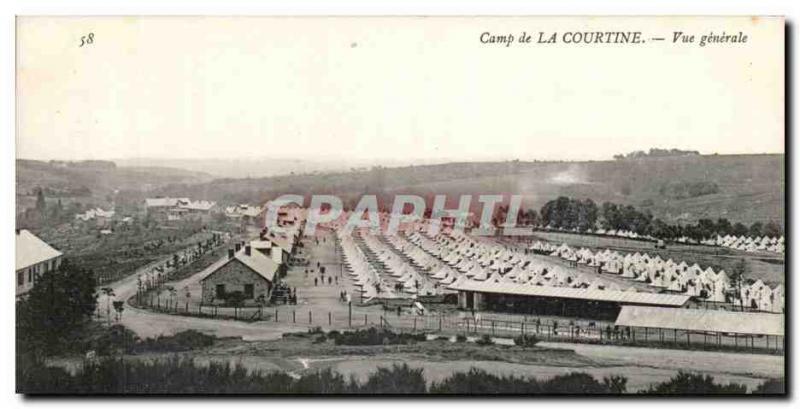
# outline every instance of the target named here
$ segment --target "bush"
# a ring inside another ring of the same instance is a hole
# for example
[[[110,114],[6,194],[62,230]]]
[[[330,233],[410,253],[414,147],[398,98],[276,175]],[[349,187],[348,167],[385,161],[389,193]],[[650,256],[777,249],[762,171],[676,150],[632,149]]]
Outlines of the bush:
[[[603,394],[612,393],[608,386],[599,382],[591,376],[585,373],[568,373],[570,374],[558,376],[546,381],[542,384],[542,388],[548,393],[553,394]]]
[[[672,395],[679,395],[694,394],[698,395],[721,394],[744,394],[748,391],[745,385],[732,383],[726,384],[721,384],[715,383],[712,376],[684,372],[680,371],[677,375],[673,377],[668,381],[649,386],[648,390],[641,392],[647,394]]]
[[[93,334],[86,344],[87,349],[92,350],[101,355],[110,355],[122,353],[132,353],[138,342],[142,341],[132,331],[121,325],[114,325],[110,327],[102,327],[98,333]]]
[[[491,336],[487,335],[483,335],[481,338],[476,341],[476,344],[484,346],[494,345],[494,341],[492,340]]]
[[[537,336],[531,335],[520,335],[522,336],[515,337],[514,340],[515,345],[525,347],[532,347],[536,345],[540,341]]]
[[[778,378],[776,379],[770,379],[764,382],[756,388],[753,392],[753,394],[786,394],[785,385],[785,378]]]
[[[456,342],[462,343],[467,341],[467,337],[464,335],[459,334],[459,335],[456,336]]]
[[[41,365],[26,365],[18,369],[17,392],[31,394],[173,394],[199,393],[208,394],[331,394],[352,393],[375,394],[439,393],[452,394],[561,394],[623,393],[627,379],[620,377],[600,383],[587,374],[575,373],[556,377],[546,381],[514,376],[497,376],[474,368],[467,372],[458,372],[431,386],[429,391],[422,369],[411,368],[406,364],[379,368],[369,375],[365,383],[360,383],[352,376],[346,380],[341,374],[330,369],[308,372],[295,379],[283,372],[248,371],[241,364],[234,366],[228,363],[211,362],[206,366],[197,366],[192,359],[173,357],[168,359],[142,360],[124,360],[120,358],[102,359],[96,362],[87,362],[73,374],[59,368],[48,368]]]
[[[528,378],[513,376],[498,376],[473,367],[469,372],[458,372],[440,382],[434,382],[430,389],[430,393],[447,394],[598,394],[625,393],[627,378],[617,376],[612,380],[606,379],[602,384],[586,373],[572,373],[565,375],[561,375],[545,381],[541,381],[534,378]]]
[[[423,334],[412,334],[404,333],[398,334],[388,330],[382,329],[378,329],[373,327],[365,330],[358,330],[339,333],[334,339],[336,345],[402,345],[411,344],[418,342],[425,341],[427,337]]]
[[[360,392],[368,394],[405,394],[426,393],[427,389],[426,382],[421,368],[412,369],[405,363],[401,365],[394,365],[390,368],[381,367],[375,372],[370,375],[366,383],[361,386]]]
[[[435,382],[431,385],[430,392],[434,394],[524,394],[541,393],[541,389],[536,381],[527,380],[523,378],[514,376],[505,376],[501,377],[496,375],[490,374],[480,369],[472,368],[467,372],[459,372],[452,375],[439,382]]]
[[[195,330],[188,330],[179,332],[172,336],[160,336],[154,339],[148,338],[144,340],[135,347],[137,351],[174,352],[180,352],[203,348],[211,346],[215,342],[216,337],[211,335],[207,335]]]

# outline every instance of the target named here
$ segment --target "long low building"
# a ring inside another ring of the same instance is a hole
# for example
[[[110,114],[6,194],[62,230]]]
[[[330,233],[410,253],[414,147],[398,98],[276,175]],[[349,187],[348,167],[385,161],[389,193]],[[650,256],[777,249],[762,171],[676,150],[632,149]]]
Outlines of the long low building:
[[[622,307],[626,305],[653,306],[678,308],[686,305],[690,299],[688,295],[625,291],[538,286],[527,284],[494,282],[490,281],[460,280],[449,287],[459,292],[459,308],[474,310],[489,310],[544,315],[560,315],[612,320],[617,317]]]
[[[684,331],[707,332],[761,336],[766,335],[784,337],[784,314],[735,312],[721,310],[701,309],[680,309],[634,306],[624,306],[621,311],[614,325],[632,327],[647,328],[675,329]]]
[[[636,306],[623,306],[614,326],[625,329],[632,339],[672,344],[683,343],[689,345],[698,343],[720,347],[730,347],[781,352],[784,348],[784,314],[768,313],[739,312],[703,309],[682,309]]]

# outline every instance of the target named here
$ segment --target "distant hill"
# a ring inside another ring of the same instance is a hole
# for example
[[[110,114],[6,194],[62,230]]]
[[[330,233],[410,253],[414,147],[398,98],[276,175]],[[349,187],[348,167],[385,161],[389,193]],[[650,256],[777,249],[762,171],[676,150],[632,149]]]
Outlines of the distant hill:
[[[392,166],[402,166],[419,161],[397,159],[391,160],[359,160],[332,156],[324,158],[309,158],[299,159],[266,157],[262,158],[246,158],[228,159],[224,158],[212,159],[173,159],[139,158],[113,160],[117,165],[123,167],[162,167],[177,168],[207,173],[219,178],[233,178],[266,177],[294,174],[332,172],[346,172],[356,168],[368,168],[375,165]],[[446,162],[445,160],[431,160],[426,163],[439,163]]]
[[[578,198],[589,198],[599,203],[607,201],[634,205],[668,222],[693,222],[698,219],[723,217],[745,223],[775,221],[784,224],[785,184],[784,154],[765,154],[760,155],[697,155],[633,158],[624,160],[579,162],[523,162],[519,161],[458,163],[397,167],[373,167],[367,170],[278,176],[259,178],[221,179],[200,183],[178,183],[156,188],[157,193],[188,196],[226,202],[260,202],[284,193],[310,194],[315,193],[337,194],[346,198],[356,198],[365,193],[386,194],[406,193],[427,196],[446,193],[449,198],[448,207],[456,207],[459,194],[525,194],[524,206],[539,209],[547,201],[562,195]]]
[[[202,183],[214,179],[205,173],[172,168],[156,167],[119,167],[112,161],[88,161],[76,162],[54,161],[42,161],[19,159],[16,163],[16,182],[17,212],[33,205],[36,189],[43,189],[48,200],[60,199],[66,202],[78,201],[86,203],[94,203],[106,201],[106,196],[115,191],[149,191],[165,185],[179,183]]]

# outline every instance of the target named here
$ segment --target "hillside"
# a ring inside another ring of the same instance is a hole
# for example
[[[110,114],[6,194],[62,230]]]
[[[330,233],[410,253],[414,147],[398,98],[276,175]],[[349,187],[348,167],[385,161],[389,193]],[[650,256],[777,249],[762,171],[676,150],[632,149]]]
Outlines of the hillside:
[[[452,200],[447,206],[455,206],[459,194],[525,194],[524,206],[539,209],[545,202],[561,195],[579,198],[590,198],[596,202],[609,201],[637,206],[668,222],[692,222],[698,219],[723,217],[745,223],[774,220],[783,224],[785,197],[785,156],[781,154],[757,155],[705,155],[584,162],[522,162],[518,161],[458,163],[390,168],[375,167],[370,170],[335,173],[278,176],[265,178],[221,179],[198,184],[178,183],[156,189],[161,194],[183,195],[225,202],[259,202],[284,193],[331,193],[353,200],[364,193],[392,194],[403,193],[424,195],[447,194]]]
[[[66,162],[54,161],[48,162],[22,159],[16,161],[16,205],[17,213],[34,205],[36,189],[44,189],[48,201],[60,199],[68,203],[75,202],[98,205],[108,201],[106,196],[115,191],[148,191],[165,185],[177,183],[201,183],[213,179],[207,174],[180,169],[157,167],[117,167],[113,162],[107,161]]]

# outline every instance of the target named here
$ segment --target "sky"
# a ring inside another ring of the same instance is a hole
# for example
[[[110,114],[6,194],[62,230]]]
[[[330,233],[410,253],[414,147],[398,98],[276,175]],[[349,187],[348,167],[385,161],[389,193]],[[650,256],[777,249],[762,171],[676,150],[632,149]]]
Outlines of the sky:
[[[714,18],[414,18],[104,17],[19,17],[17,21],[17,157],[26,159],[221,158],[325,158],[431,160],[605,160],[616,154],[656,147],[697,150],[703,153],[784,153],[784,27],[782,19]],[[481,34],[559,33],[588,30],[642,31],[643,38],[664,37],[666,41],[641,44],[515,44],[509,47],[480,43]],[[674,30],[697,35],[742,32],[748,36],[747,43],[706,45],[671,43]],[[93,33],[93,44],[78,45],[87,33]]]

